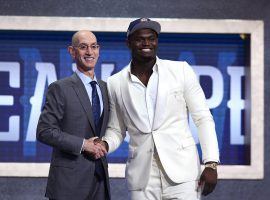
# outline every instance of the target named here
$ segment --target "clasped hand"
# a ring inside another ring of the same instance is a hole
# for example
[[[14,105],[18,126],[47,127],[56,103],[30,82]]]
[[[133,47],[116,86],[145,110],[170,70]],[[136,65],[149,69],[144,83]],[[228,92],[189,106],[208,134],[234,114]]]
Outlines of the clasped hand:
[[[98,159],[106,155],[107,153],[107,151],[104,143],[100,138],[96,137],[91,137],[93,138],[85,139],[84,142],[83,147],[83,151],[93,158],[94,159]]]

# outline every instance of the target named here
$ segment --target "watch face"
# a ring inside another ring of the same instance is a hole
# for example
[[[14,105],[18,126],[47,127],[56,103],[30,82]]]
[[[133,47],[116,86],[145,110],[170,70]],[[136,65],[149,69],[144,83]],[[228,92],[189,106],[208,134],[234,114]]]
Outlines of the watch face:
[[[215,170],[217,169],[217,165],[219,164],[215,163],[208,163],[210,164],[206,164],[205,167],[211,168]]]

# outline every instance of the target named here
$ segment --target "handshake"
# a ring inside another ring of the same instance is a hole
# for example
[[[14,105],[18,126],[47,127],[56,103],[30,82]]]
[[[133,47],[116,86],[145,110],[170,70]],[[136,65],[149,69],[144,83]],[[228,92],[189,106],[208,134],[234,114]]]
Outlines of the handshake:
[[[107,142],[101,140],[100,138],[96,137],[91,137],[93,138],[86,139],[84,140],[83,147],[83,152],[84,152],[94,159],[98,159],[106,155],[108,151],[108,146]]]

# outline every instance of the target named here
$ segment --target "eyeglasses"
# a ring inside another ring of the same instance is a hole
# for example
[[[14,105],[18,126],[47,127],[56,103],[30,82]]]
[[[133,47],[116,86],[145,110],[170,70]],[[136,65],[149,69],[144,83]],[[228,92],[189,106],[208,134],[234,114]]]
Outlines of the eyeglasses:
[[[79,46],[73,46],[76,47],[81,50],[84,51],[88,50],[89,48],[94,51],[98,49],[99,49],[100,46],[97,44],[92,44],[90,45],[82,43],[82,44],[77,45]]]

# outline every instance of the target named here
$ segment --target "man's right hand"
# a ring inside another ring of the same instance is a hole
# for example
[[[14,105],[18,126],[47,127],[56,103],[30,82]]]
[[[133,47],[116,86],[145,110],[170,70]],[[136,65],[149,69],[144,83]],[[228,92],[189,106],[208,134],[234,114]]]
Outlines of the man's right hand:
[[[105,148],[107,152],[109,151],[109,147],[107,142],[99,138],[95,138],[97,139],[94,139],[94,144],[100,143],[98,144],[100,144]]]
[[[97,139],[97,137],[92,137],[94,138],[85,139],[84,142],[83,147],[83,151],[91,156],[92,158],[97,159],[98,159],[106,155],[107,154],[107,150],[106,149],[102,144],[98,142],[94,142],[95,139]]]

